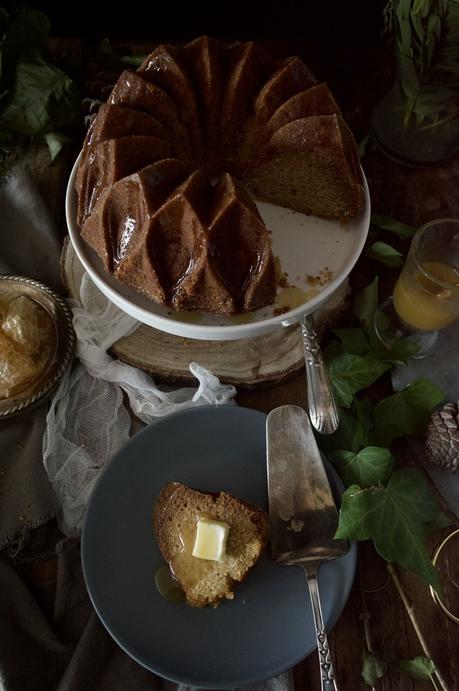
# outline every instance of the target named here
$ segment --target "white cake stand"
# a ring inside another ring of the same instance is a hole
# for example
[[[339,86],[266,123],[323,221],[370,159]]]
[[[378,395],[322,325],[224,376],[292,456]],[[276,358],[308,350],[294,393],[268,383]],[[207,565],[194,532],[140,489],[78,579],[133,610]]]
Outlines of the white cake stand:
[[[90,277],[105,296],[121,309],[141,322],[165,332],[192,339],[215,340],[230,340],[250,338],[301,322],[305,345],[306,366],[309,371],[308,381],[314,389],[308,392],[309,398],[316,391],[318,404],[324,394],[321,385],[323,368],[320,364],[320,352],[314,338],[314,325],[310,316],[336,290],[349,274],[363,250],[370,223],[370,200],[367,182],[364,175],[365,204],[361,215],[345,226],[335,222],[320,219],[267,203],[257,202],[258,209],[271,234],[274,255],[279,258],[282,271],[286,274],[289,286],[285,289],[279,288],[275,304],[241,317],[227,318],[191,312],[175,312],[169,308],[155,303],[124,286],[105,270],[99,256],[82,240],[76,219],[77,199],[75,180],[79,157],[70,174],[66,197],[66,217],[70,239],[77,255]],[[311,380],[311,376],[316,377],[316,385]]]

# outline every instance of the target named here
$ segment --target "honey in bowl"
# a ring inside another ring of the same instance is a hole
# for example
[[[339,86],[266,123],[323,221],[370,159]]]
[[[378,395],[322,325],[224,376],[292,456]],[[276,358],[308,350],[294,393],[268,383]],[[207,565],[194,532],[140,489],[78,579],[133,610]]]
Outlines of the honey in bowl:
[[[449,325],[459,317],[459,273],[456,268],[445,263],[434,261],[424,262],[413,271],[402,271],[394,289],[393,298],[395,309],[401,320],[410,327],[414,329],[429,331],[436,331]]]
[[[52,318],[44,308],[29,296],[22,295],[10,289],[0,291],[0,399],[7,399],[19,394],[38,381],[45,371],[54,353],[56,345],[56,337],[54,325]]]

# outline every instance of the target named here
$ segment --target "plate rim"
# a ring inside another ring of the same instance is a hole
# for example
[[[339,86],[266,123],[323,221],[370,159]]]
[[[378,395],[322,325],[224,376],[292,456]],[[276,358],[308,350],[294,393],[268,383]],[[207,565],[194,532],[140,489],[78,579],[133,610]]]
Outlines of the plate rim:
[[[90,589],[85,556],[85,546],[88,540],[87,527],[87,517],[98,487],[111,466],[135,437],[149,433],[151,428],[177,417],[199,414],[205,411],[231,411],[239,411],[244,415],[249,413],[266,420],[267,414],[261,411],[244,406],[226,405],[210,405],[198,406],[176,411],[158,419],[146,426],[127,441],[112,457],[105,466],[98,478],[92,490],[85,515],[80,545],[80,550],[82,569],[86,590],[99,619],[108,633],[121,649],[139,664],[150,672],[169,681],[209,689],[226,689],[242,686],[257,684],[267,680],[266,674],[255,675],[244,681],[234,681],[230,683],[218,682],[199,682],[179,673],[173,676],[157,667],[154,670],[150,664],[132,649],[120,633],[115,635],[97,603],[97,599]],[[343,603],[331,619],[327,627],[329,633],[340,617],[349,599],[357,567],[357,543],[350,541],[349,550],[345,557],[349,562],[350,573],[349,584],[344,593]],[[274,676],[282,674],[291,669],[316,650],[315,644],[311,650],[307,650],[286,667],[275,671]],[[339,488],[344,490],[344,486],[331,462],[322,454],[326,462],[326,469],[330,471]],[[309,602],[307,590],[305,583],[305,602]]]
[[[363,182],[365,201],[364,207],[359,217],[359,222],[365,230],[361,231],[359,240],[347,265],[321,292],[302,305],[280,315],[242,324],[220,325],[206,325],[187,322],[157,314],[135,303],[110,286],[103,273],[93,266],[87,255],[87,249],[83,240],[73,211],[76,207],[76,195],[75,182],[78,165],[82,154],[80,150],[71,171],[67,185],[65,199],[65,212],[68,231],[71,243],[80,261],[92,280],[105,296],[119,308],[142,323],[157,329],[174,335],[201,340],[233,340],[253,337],[271,332],[279,328],[289,326],[297,322],[302,316],[312,313],[321,306],[346,279],[354,267],[364,248],[370,226],[371,208],[371,201],[368,184],[363,168],[360,166]]]

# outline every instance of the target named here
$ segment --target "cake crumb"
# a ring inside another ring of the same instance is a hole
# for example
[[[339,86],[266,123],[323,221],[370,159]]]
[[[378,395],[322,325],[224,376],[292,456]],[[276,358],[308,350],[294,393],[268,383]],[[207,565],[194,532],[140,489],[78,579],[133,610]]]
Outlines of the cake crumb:
[[[333,278],[333,273],[328,267],[324,267],[318,274],[314,275],[307,274],[305,277],[307,283],[312,286],[320,286],[322,287],[328,284]]]
[[[280,287],[285,288],[289,287],[288,273],[283,271],[281,266],[280,259],[277,255],[274,259],[275,267],[275,274],[276,284]]]

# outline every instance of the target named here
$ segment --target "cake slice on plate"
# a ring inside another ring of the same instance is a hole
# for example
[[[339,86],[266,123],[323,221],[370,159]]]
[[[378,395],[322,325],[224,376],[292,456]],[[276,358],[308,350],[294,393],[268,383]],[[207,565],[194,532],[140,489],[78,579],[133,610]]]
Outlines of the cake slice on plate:
[[[173,575],[185,593],[188,604],[195,607],[210,605],[217,607],[223,599],[234,599],[234,586],[245,578],[262,554],[268,538],[268,516],[260,507],[249,504],[225,492],[214,494],[200,492],[179,483],[171,482],[162,489],[155,503],[153,520],[155,533],[161,553],[171,569]]]

